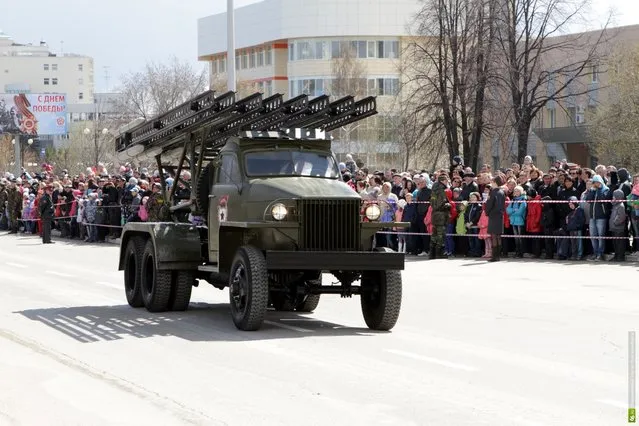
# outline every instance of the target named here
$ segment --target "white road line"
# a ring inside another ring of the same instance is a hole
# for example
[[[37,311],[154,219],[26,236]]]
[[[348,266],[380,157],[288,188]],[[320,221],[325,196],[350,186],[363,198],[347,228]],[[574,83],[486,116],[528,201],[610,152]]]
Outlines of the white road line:
[[[314,331],[312,330],[306,329],[298,327],[288,325],[270,321],[264,321],[265,324],[268,324],[277,327],[299,332],[306,332],[311,333]]]
[[[596,402],[597,402],[618,408],[626,409],[628,408],[627,404],[622,402],[613,400],[605,399],[596,400]]]
[[[106,286],[117,289],[119,289],[123,288],[123,286],[108,282],[102,281],[97,281],[96,284]]]
[[[5,262],[6,265],[15,267],[20,268],[27,268],[27,265],[17,263],[9,262]]]
[[[389,349],[385,349],[386,352],[401,356],[431,363],[455,369],[467,371],[471,372],[478,371],[478,369],[474,367],[462,364],[450,362],[448,361],[416,354],[399,350]]]
[[[75,276],[73,275],[67,274],[55,271],[50,271],[48,270],[44,273],[54,275],[67,278],[71,278]]]

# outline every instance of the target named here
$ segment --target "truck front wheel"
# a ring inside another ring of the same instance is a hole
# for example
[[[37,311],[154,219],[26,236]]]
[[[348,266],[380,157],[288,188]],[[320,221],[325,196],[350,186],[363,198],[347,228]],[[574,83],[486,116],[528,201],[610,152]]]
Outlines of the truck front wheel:
[[[141,291],[144,305],[149,312],[163,312],[167,310],[171,294],[172,284],[172,271],[157,271],[155,263],[155,253],[153,243],[149,240],[146,244],[142,258],[141,287]]]
[[[365,322],[369,328],[375,330],[388,331],[394,327],[398,319],[401,307],[402,291],[402,280],[400,271],[372,271],[363,273],[361,280],[361,306]]]
[[[268,277],[265,258],[261,251],[251,246],[243,246],[238,251],[233,262],[230,275],[229,290],[231,312],[234,324],[239,330],[250,331],[258,330],[261,326],[266,313],[269,295],[268,282]]]

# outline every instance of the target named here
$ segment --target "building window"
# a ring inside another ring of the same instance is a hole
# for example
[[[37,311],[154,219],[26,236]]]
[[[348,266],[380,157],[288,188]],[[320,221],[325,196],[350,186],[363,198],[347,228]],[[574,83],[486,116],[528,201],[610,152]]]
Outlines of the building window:
[[[267,46],[265,49],[265,65],[267,66],[271,66],[273,61],[272,55],[273,53],[272,48],[271,46]]]
[[[256,57],[257,55],[257,66],[260,67],[264,66],[264,53],[263,49],[259,49],[257,52]]]
[[[548,128],[555,128],[556,124],[556,113],[555,109],[548,109]]]
[[[84,82],[83,78],[79,78],[78,80],[78,84],[81,85],[85,84],[84,83]]]
[[[83,70],[83,64],[78,64],[78,71],[82,72]]]
[[[50,79],[48,78],[44,78],[44,85],[49,85],[50,83]]]
[[[256,66],[256,54],[254,50],[252,50],[250,51],[249,60],[249,67],[251,68],[255,68]]]
[[[290,80],[289,87],[290,96],[294,97],[302,94],[306,94],[310,96],[320,96],[326,93],[330,87],[331,79],[319,78],[315,78],[311,79],[304,79]]]
[[[592,76],[591,74],[592,79],[592,83],[597,83],[598,81],[598,65],[593,65],[592,68]]]
[[[84,99],[83,92],[79,92],[78,97],[79,100],[83,100]]]
[[[221,58],[219,64],[219,73],[225,73],[226,71],[226,58]]]
[[[48,71],[49,69],[49,64],[43,64],[43,67],[44,71]]]
[[[52,85],[57,85],[58,83],[58,78],[52,78]]]
[[[248,53],[244,53],[242,56],[241,61],[241,67],[242,69],[246,69],[248,66]]]
[[[399,91],[399,78],[376,78],[374,79],[368,79],[367,86],[369,96],[394,96],[398,95]]]
[[[52,71],[57,71],[58,69],[58,65],[56,64],[52,64],[51,67]]]
[[[211,73],[213,74],[217,74],[218,72],[218,59],[211,61]]]
[[[377,57],[376,52],[377,54],[376,43],[375,41],[368,41],[367,44],[367,57],[370,58],[375,58]]]
[[[236,55],[235,60],[235,64],[236,70],[239,70],[240,68],[241,57],[240,55]]]
[[[332,59],[339,58],[341,55],[341,42],[339,41],[332,41],[331,44],[331,57]]]

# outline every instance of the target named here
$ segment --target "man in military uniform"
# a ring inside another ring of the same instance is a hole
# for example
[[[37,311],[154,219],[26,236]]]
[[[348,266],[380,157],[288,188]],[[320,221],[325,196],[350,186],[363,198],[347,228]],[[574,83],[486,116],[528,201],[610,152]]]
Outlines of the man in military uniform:
[[[19,229],[19,220],[21,216],[22,205],[23,197],[21,192],[18,187],[14,181],[9,184],[8,197],[7,210],[8,210],[10,234],[17,233]]]
[[[451,206],[448,201],[445,191],[447,187],[448,177],[444,174],[439,174],[437,181],[433,184],[431,193],[430,204],[432,210],[431,215],[432,227],[433,229],[431,239],[430,254],[429,259],[435,259],[438,254],[442,255],[447,225],[450,221],[450,212]]]
[[[155,182],[152,187],[152,193],[149,197],[146,204],[146,208],[148,213],[148,222],[158,222],[162,220],[161,215],[161,209],[164,204],[164,199],[161,190],[161,184]]]
[[[43,244],[52,244],[51,237],[51,226],[54,215],[54,205],[52,199],[53,186],[48,184],[45,188],[45,192],[41,198],[38,206],[40,215],[42,222],[42,234]]]
[[[8,200],[8,193],[6,189],[7,183],[8,183],[5,178],[0,181],[0,230],[4,230],[8,229],[7,204]]]

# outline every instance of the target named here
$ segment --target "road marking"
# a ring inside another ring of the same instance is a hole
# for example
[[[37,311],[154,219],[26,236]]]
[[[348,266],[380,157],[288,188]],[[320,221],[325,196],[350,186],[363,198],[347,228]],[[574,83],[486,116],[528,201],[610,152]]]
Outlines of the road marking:
[[[264,321],[265,324],[268,324],[277,327],[299,332],[313,332],[313,330],[306,329],[298,327],[288,325],[270,321]]]
[[[604,399],[596,400],[596,402],[597,402],[618,408],[626,409],[628,408],[626,403],[621,402],[613,400]]]
[[[101,285],[102,285],[117,289],[120,289],[122,286],[112,283],[103,281],[97,281],[96,284]]]
[[[386,352],[401,356],[431,363],[452,368],[471,372],[479,370],[474,367],[462,364],[456,363],[451,362],[439,359],[420,355],[409,352],[401,351],[402,350],[387,349]]]
[[[72,275],[63,273],[55,271],[50,271],[48,270],[44,273],[54,275],[67,278],[71,278],[75,276]]]
[[[10,262],[6,262],[6,265],[21,268],[27,268],[27,265],[16,263]]]

